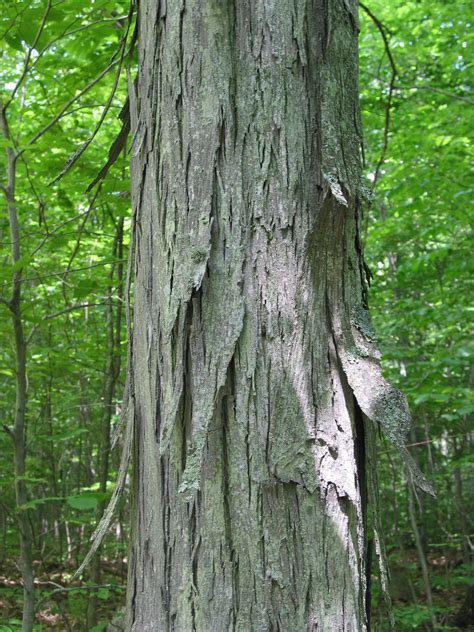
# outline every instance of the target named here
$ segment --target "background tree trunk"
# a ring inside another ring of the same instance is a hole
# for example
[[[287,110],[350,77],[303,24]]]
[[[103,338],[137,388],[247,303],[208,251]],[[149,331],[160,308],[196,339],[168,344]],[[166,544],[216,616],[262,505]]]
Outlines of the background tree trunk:
[[[104,494],[107,490],[111,452],[111,425],[114,406],[114,400],[117,383],[120,377],[120,371],[121,357],[120,353],[122,317],[123,283],[123,216],[117,222],[112,254],[119,262],[117,266],[113,265],[109,274],[110,281],[108,291],[106,311],[107,327],[107,358],[104,376],[103,393],[103,409],[101,419],[101,441],[99,445],[98,466],[98,473],[99,491]],[[87,613],[87,629],[94,627],[98,621],[98,598],[96,593],[92,591],[89,597]],[[100,546],[92,561],[90,579],[93,584],[99,585],[101,580],[101,549]],[[102,517],[107,505],[105,501],[98,502],[95,519],[99,522]],[[113,302],[115,290],[117,304],[114,310]]]
[[[403,398],[382,379],[366,309],[365,276],[359,238],[360,140],[357,76],[357,5],[355,1],[222,0],[141,1],[138,88],[130,94],[133,139],[132,182],[135,244],[134,325],[129,377],[135,427],[132,539],[129,567],[127,629],[135,631],[333,631],[367,630],[366,532],[376,527],[376,520],[367,520],[367,502],[375,495],[373,429],[365,415],[380,423],[385,417],[397,443],[396,417],[405,414]]]
[[[33,535],[28,510],[25,506],[28,501],[26,480],[27,442],[26,438],[27,424],[27,343],[25,337],[22,310],[22,276],[21,253],[21,234],[16,201],[16,179],[17,153],[10,144],[11,138],[6,108],[0,101],[0,128],[3,138],[7,143],[5,151],[7,160],[7,184],[1,188],[5,194],[10,229],[12,274],[11,297],[7,304],[11,313],[14,336],[16,388],[16,394],[12,429],[5,424],[4,429],[11,435],[13,442],[16,506],[20,545],[20,566],[23,588],[22,632],[29,632],[33,629],[34,615],[35,592],[33,566]]]

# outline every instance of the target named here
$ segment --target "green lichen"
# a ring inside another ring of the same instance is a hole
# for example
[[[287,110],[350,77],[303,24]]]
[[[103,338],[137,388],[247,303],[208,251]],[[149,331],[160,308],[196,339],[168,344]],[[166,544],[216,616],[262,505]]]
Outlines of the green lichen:
[[[353,310],[351,322],[358,330],[364,337],[367,341],[372,342],[376,342],[376,335],[374,331],[369,313],[366,308],[362,305],[357,305]]]
[[[197,247],[192,249],[191,254],[191,258],[194,263],[201,263],[206,260],[207,256],[208,256],[208,252],[207,248],[199,247]]]
[[[205,444],[205,436],[199,436],[194,445],[189,450],[187,455],[186,464],[181,484],[179,486],[178,491],[185,502],[191,501],[195,493],[200,490],[201,476],[202,456]]]
[[[359,186],[359,193],[362,199],[370,204],[372,204],[374,200],[374,195],[370,187],[363,181],[362,180]]]
[[[405,445],[405,439],[406,435],[409,430],[411,420],[407,402],[405,396],[399,391],[393,387],[389,387],[380,395],[376,403],[376,413],[386,435],[395,447],[400,447]]]
[[[359,358],[366,358],[370,357],[368,350],[364,348],[359,346],[353,345],[347,349],[348,361],[353,364],[357,362]]]

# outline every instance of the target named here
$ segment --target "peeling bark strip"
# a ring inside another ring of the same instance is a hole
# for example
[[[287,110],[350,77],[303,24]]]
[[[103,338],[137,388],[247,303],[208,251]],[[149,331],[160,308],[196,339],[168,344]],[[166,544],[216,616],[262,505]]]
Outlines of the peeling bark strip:
[[[135,429],[132,537],[126,630],[137,632],[156,631],[326,632],[367,630],[365,554],[368,530],[378,526],[367,514],[368,496],[374,496],[374,429],[363,416],[370,414],[349,364],[346,329],[354,311],[365,302],[364,271],[359,243],[358,206],[360,179],[356,1],[349,0],[141,0],[137,114],[132,119],[133,147],[132,173],[135,226],[135,301],[131,382]]]

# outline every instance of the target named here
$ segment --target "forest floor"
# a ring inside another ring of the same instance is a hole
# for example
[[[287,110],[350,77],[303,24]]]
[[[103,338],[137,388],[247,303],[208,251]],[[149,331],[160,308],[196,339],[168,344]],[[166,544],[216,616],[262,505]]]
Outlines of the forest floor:
[[[77,581],[69,583],[69,579],[79,565],[72,561],[61,566],[46,566],[37,564],[35,582],[37,590],[37,608],[35,632],[41,632],[48,630],[59,632],[86,632],[85,618],[89,596],[92,592],[91,583]],[[101,587],[94,590],[98,598],[97,616],[99,623],[87,632],[102,632],[123,605],[127,572],[126,564],[106,561],[102,568]],[[16,632],[21,630],[22,592],[19,570],[14,560],[4,560],[0,565],[0,632]]]
[[[82,632],[86,631],[85,617],[91,585],[86,582],[67,582],[77,566],[73,559],[61,567],[36,563],[37,609],[35,632],[49,630],[59,632]],[[434,607],[438,624],[437,630],[474,632],[472,604],[462,627],[454,625],[466,598],[468,579],[458,565],[442,556],[429,558]],[[423,582],[416,572],[416,559],[413,554],[405,566],[391,562],[391,590],[397,632],[413,630],[433,630],[429,622],[430,614],[424,598]],[[95,590],[98,598],[98,624],[86,632],[101,632],[106,630],[107,625],[123,606],[127,571],[125,562],[118,563],[106,560],[103,565],[101,587]],[[17,563],[11,559],[4,559],[0,564],[0,632],[18,632],[21,628],[22,591]],[[389,630],[384,624],[378,624],[379,614],[374,610],[372,618],[374,630]]]

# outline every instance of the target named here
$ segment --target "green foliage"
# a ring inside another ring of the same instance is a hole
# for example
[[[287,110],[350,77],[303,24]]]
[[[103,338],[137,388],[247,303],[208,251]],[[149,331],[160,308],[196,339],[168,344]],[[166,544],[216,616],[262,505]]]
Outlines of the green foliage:
[[[430,623],[432,613],[429,608],[419,604],[410,604],[402,607],[394,607],[394,615],[397,622],[397,629],[401,632],[407,630],[421,630],[425,625]],[[443,625],[442,629],[446,629]]]
[[[361,100],[366,142],[366,171],[370,185],[386,138],[388,147],[372,205],[364,210],[368,229],[366,258],[374,276],[370,297],[372,317],[382,349],[385,373],[409,398],[415,426],[410,437],[412,453],[437,489],[438,499],[423,499],[416,516],[433,577],[433,598],[437,606],[445,605],[448,586],[443,587],[436,570],[442,565],[445,577],[467,579],[467,573],[451,569],[468,555],[469,522],[465,518],[472,514],[472,499],[465,488],[472,474],[473,458],[470,419],[472,412],[472,294],[473,262],[469,246],[472,241],[472,175],[473,153],[470,128],[474,103],[470,82],[473,36],[468,2],[370,1],[370,8],[384,27],[398,74],[390,108],[390,125],[384,128],[391,73],[384,42],[374,22],[363,11],[361,47]],[[401,544],[394,557],[404,565],[414,550],[414,536],[406,502],[404,472],[388,446],[382,449],[381,474],[384,527],[387,543]],[[432,618],[428,607],[397,603],[395,610],[397,629],[420,629]],[[424,581],[415,584],[417,598],[425,598]],[[450,583],[452,601],[465,595]],[[438,625],[444,616],[437,611]]]
[[[5,149],[9,147],[17,153],[15,198],[20,228],[21,259],[12,265],[9,218],[2,208],[0,219],[0,409],[4,426],[12,427],[15,396],[15,351],[11,313],[6,303],[11,297],[13,272],[22,271],[21,314],[27,345],[27,470],[23,479],[27,486],[28,500],[20,510],[27,511],[33,528],[35,572],[39,580],[64,583],[84,555],[93,526],[110,493],[97,487],[104,449],[105,389],[111,354],[120,353],[121,347],[110,350],[108,320],[125,340],[124,321],[115,320],[124,300],[118,273],[128,255],[128,229],[124,231],[123,247],[116,246],[119,223],[130,216],[129,176],[126,149],[109,172],[106,182],[88,193],[84,192],[106,161],[108,150],[121,127],[118,117],[126,98],[126,77],[123,69],[115,92],[113,87],[120,59],[130,46],[130,31],[125,46],[129,0],[96,3],[70,0],[49,5],[45,0],[18,0],[1,4],[0,101],[5,110],[11,138],[1,137],[0,185],[7,186]],[[8,432],[0,433],[0,485],[2,532],[0,563],[18,557],[17,509],[13,483],[13,445]],[[66,629],[62,613],[82,623],[90,591],[52,594],[54,584],[39,590],[37,629]],[[18,629],[15,619],[21,619],[21,592],[8,586],[0,592],[1,623],[9,629]],[[114,564],[124,556],[127,518],[122,507],[120,540],[104,544],[103,555]],[[72,170],[52,186],[51,182],[62,172],[70,156],[90,140],[110,100],[106,121]],[[114,388],[111,423],[117,422],[123,382],[122,376]],[[113,481],[118,455],[111,454],[108,476]],[[115,597],[107,604],[107,592],[98,591],[99,603],[114,607]],[[8,575],[18,581],[18,571],[13,565]],[[122,65],[134,63],[130,57],[123,60]]]

